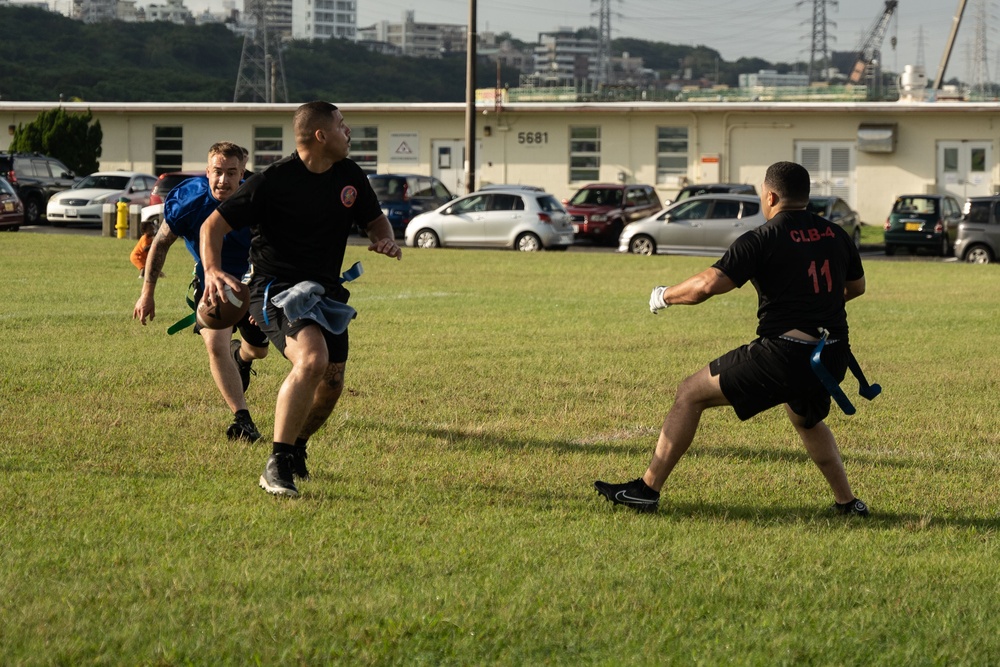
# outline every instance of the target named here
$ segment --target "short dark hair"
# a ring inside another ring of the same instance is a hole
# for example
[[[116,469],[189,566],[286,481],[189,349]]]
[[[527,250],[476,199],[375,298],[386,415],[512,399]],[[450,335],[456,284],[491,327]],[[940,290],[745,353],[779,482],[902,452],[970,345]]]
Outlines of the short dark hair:
[[[764,182],[768,189],[776,193],[780,200],[795,204],[803,204],[808,202],[810,193],[810,177],[808,171],[801,165],[794,162],[782,161],[773,164],[767,169]]]
[[[324,101],[313,101],[300,105],[295,113],[293,120],[293,130],[297,140],[307,139],[316,130],[324,126],[337,110],[337,106]]]

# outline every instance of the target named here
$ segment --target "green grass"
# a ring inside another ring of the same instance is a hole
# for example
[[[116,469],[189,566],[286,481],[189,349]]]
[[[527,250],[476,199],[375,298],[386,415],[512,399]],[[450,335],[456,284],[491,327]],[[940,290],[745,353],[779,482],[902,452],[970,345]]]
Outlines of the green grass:
[[[654,317],[645,308],[650,286],[676,282],[712,263],[710,259],[606,254],[407,250],[401,264],[349,247],[348,260],[364,259],[367,272],[351,289],[360,316],[352,326],[346,393],[332,419],[310,444],[311,480],[294,501],[269,497],[255,485],[269,448],[226,442],[227,413],[210,377],[201,340],[187,332],[168,338],[164,329],[182,316],[190,263],[180,246],[171,253],[158,293],[159,318],[146,328],[129,319],[140,285],[127,258],[132,243],[103,238],[19,233],[0,235],[0,473],[0,602],[2,663],[16,665],[140,664],[705,665],[988,665],[1000,662],[996,615],[998,489],[997,273],[995,267],[933,262],[868,262],[868,294],[849,305],[854,352],[885,393],[871,404],[857,397],[857,416],[831,415],[854,489],[874,510],[868,522],[829,516],[830,493],[779,409],[742,424],[726,408],[707,412],[694,445],[669,482],[659,514],[646,516],[609,506],[593,493],[593,479],[632,479],[643,471],[678,381],[753,334],[756,303],[751,287]],[[259,364],[247,397],[260,429],[271,433],[275,393],[290,366],[276,353]]]

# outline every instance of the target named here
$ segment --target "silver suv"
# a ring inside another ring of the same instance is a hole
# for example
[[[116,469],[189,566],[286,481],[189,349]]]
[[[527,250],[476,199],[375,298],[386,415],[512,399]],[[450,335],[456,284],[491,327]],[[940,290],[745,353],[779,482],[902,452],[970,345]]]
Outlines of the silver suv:
[[[967,200],[963,208],[963,219],[959,224],[954,249],[955,257],[967,262],[984,264],[995,262],[1000,256],[1000,196],[974,197]]]

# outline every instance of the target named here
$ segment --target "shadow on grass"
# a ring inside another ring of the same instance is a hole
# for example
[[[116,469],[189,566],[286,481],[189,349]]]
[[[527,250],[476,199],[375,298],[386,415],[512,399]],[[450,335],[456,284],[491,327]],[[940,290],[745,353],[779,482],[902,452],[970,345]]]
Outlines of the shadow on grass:
[[[623,506],[612,506],[609,501],[599,498],[608,511],[627,512],[649,520],[680,520],[687,519],[749,523],[763,526],[801,524],[844,525],[856,529],[903,529],[916,532],[945,528],[973,529],[979,531],[1000,531],[1000,516],[990,517],[944,517],[927,514],[884,512],[872,507],[872,514],[867,518],[841,516],[834,513],[831,508],[814,505],[790,505],[772,504],[764,506],[739,504],[725,504],[708,502],[684,503],[672,502],[669,498],[661,499],[661,507],[657,513],[641,514]]]

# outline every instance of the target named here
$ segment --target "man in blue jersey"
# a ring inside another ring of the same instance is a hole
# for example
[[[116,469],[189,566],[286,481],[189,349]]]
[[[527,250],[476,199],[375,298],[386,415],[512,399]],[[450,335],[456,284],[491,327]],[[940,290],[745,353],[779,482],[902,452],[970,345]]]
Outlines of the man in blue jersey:
[[[144,324],[155,317],[154,288],[170,247],[178,238],[182,238],[195,261],[195,302],[199,301],[204,291],[204,273],[199,252],[199,237],[202,224],[216,208],[236,191],[243,177],[247,151],[232,142],[218,142],[209,149],[206,176],[187,179],[170,191],[164,204],[164,223],[160,227],[149,250],[142,293],[135,305],[133,316]],[[233,340],[233,331],[204,329],[195,323],[195,332],[201,335],[208,352],[211,373],[218,388],[233,415],[233,420],[226,431],[227,437],[255,442],[261,437],[250,415],[244,395],[249,384],[253,360],[264,358],[268,350],[267,338],[247,315],[234,327],[241,332],[242,341]],[[242,276],[247,272],[249,264],[250,230],[238,230],[226,236],[222,247],[223,266],[234,275]]]
[[[672,305],[693,305],[751,282],[759,295],[757,339],[716,359],[682,382],[663,425],[651,462],[642,477],[626,483],[595,482],[596,491],[609,500],[643,512],[657,509],[661,488],[694,439],[703,410],[730,404],[741,421],[781,404],[810,456],[822,473],[834,494],[834,511],[844,515],[868,516],[868,506],[854,496],[833,434],[823,421],[829,413],[832,396],[810,364],[818,343],[825,336],[820,361],[836,383],[842,382],[851,359],[845,302],[865,293],[865,277],[860,257],[849,235],[841,227],[807,211],[811,179],[805,168],[792,162],[777,162],[767,169],[760,199],[766,224],[741,236],[715,265],[675,286],[653,288],[649,306],[654,314]]]

